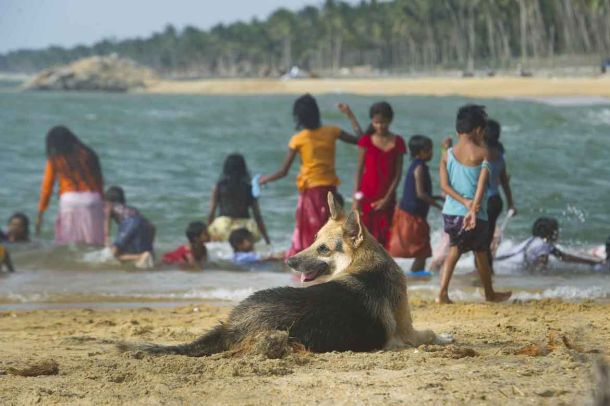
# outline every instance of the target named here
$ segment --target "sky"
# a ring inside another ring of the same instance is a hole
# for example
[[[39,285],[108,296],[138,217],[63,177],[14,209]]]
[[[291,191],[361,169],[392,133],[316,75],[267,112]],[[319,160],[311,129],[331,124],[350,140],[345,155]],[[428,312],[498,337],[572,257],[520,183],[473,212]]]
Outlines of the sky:
[[[192,25],[199,28],[206,29],[218,23],[227,23],[242,20],[248,21],[254,17],[263,19],[276,9],[281,7],[297,10],[307,5],[321,5],[323,0],[120,0],[0,0],[0,53],[18,49],[39,49],[54,45],[69,47],[80,44],[89,45],[106,38],[122,39],[147,36],[156,31],[161,31],[168,24],[172,24],[179,29],[187,25]],[[344,0],[356,5],[361,0]]]

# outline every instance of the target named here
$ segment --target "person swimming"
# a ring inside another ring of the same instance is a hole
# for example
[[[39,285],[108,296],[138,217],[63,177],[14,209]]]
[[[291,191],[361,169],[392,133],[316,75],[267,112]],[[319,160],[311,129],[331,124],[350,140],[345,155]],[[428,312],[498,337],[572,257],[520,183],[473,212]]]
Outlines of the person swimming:
[[[547,217],[539,217],[534,223],[532,227],[532,236],[515,247],[507,253],[500,255],[495,258],[496,261],[502,261],[512,258],[513,260],[518,259],[525,269],[535,270],[544,268],[548,265],[549,257],[552,256],[563,262],[591,265],[597,265],[601,261],[568,254],[560,249],[556,246],[559,236],[559,226],[558,222],[555,218]]]

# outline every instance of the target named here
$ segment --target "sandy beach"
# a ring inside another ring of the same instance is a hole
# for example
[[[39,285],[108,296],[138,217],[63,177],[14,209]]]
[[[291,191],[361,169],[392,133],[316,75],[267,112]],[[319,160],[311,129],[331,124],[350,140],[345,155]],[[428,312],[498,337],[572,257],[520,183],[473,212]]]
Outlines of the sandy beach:
[[[369,353],[339,353],[313,354],[286,346],[273,353],[254,349],[202,358],[175,356],[152,357],[138,352],[118,353],[113,343],[121,340],[175,343],[192,340],[230,312],[229,306],[193,305],[170,308],[44,310],[0,313],[0,403],[6,405],[43,404],[313,404],[582,404],[591,401],[595,360],[610,351],[610,305],[590,302],[571,305],[553,300],[506,304],[461,303],[442,307],[425,301],[412,304],[416,326],[452,333],[456,340],[454,344]]]
[[[540,77],[521,78],[517,77],[466,78],[445,77],[431,78],[382,78],[360,79],[306,79],[290,80],[268,79],[214,79],[175,81],[163,80],[152,83],[144,92],[166,94],[240,94],[247,95],[270,94],[299,94],[308,92],[313,94],[336,93],[343,93],[365,95],[420,95],[443,96],[458,95],[470,97],[523,97],[528,98],[551,97],[610,97],[610,74],[603,77],[544,78]]]

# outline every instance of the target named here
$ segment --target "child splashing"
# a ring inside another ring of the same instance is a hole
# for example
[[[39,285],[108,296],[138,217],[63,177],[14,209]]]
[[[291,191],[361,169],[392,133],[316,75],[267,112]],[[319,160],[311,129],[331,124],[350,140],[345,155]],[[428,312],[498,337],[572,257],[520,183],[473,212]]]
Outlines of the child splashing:
[[[603,261],[601,259],[597,259],[582,257],[570,254],[558,248],[557,244],[559,237],[559,226],[558,222],[555,218],[545,217],[540,217],[534,223],[532,227],[532,236],[505,254],[496,258],[499,261],[509,259],[517,259],[523,268],[527,270],[540,270],[547,267],[550,255],[564,262],[595,266]]]
[[[491,272],[487,255],[487,222],[486,201],[484,195],[489,176],[488,152],[483,143],[483,136],[487,121],[487,116],[482,106],[474,105],[467,105],[459,108],[456,120],[456,130],[459,142],[442,156],[439,171],[441,187],[447,195],[443,209],[444,228],[450,239],[450,252],[444,264],[439,295],[437,299],[437,303],[452,303],[448,294],[449,284],[457,262],[462,254],[468,251],[474,251],[479,266],[478,270],[485,292],[485,299],[494,302],[505,301],[511,296],[511,292],[494,292]]]
[[[255,240],[260,240],[261,234],[267,244],[271,243],[261,214],[257,198],[253,197],[250,177],[244,157],[240,154],[231,154],[226,157],[223,167],[223,171],[213,190],[208,217],[209,233],[213,241],[228,241],[231,231],[241,228],[247,228],[255,236]],[[254,221],[250,218],[250,210],[252,210]],[[218,209],[219,216],[215,217]]]
[[[336,194],[336,188],[340,182],[335,171],[335,148],[337,140],[352,144],[357,144],[359,138],[333,126],[323,126],[321,122],[320,113],[316,100],[311,95],[307,94],[298,98],[293,104],[293,116],[297,129],[302,130],[292,137],[288,145],[288,150],[281,168],[272,174],[261,177],[259,181],[261,185],[280,179],[286,176],[296,156],[300,155],[301,165],[297,181],[299,196],[296,212],[296,221],[291,246],[285,256],[291,256],[310,246],[313,242],[315,235],[329,218],[327,195],[329,191]],[[351,117],[352,125],[357,127],[357,123],[350,110],[340,109]]]
[[[389,240],[392,218],[396,202],[396,189],[400,180],[403,163],[403,156],[406,152],[405,142],[401,136],[393,134],[390,130],[390,125],[393,119],[393,110],[387,102],[381,102],[371,105],[369,112],[371,123],[365,135],[358,140],[359,151],[354,190],[354,208],[362,213],[362,221],[372,235],[385,247]]]

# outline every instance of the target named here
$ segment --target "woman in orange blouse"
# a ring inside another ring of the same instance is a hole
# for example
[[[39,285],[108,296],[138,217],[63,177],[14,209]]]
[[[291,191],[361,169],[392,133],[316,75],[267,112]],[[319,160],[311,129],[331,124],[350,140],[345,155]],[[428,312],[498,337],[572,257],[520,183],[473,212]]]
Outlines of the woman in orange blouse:
[[[273,174],[261,177],[259,181],[261,185],[277,180],[286,176],[297,154],[301,157],[300,171],[296,181],[299,194],[296,212],[295,226],[291,246],[285,256],[291,256],[303,250],[312,244],[316,234],[329,218],[327,195],[329,191],[336,194],[336,188],[340,182],[335,171],[335,145],[337,140],[352,144],[358,143],[358,137],[350,134],[337,127],[331,126],[322,126],[319,109],[316,100],[307,93],[296,100],[293,107],[293,116],[297,129],[301,131],[292,137],[288,145],[288,151],[281,168]],[[361,135],[362,131],[347,104],[339,104],[339,109],[349,118],[356,133]]]
[[[56,126],[49,131],[46,138],[46,150],[47,160],[40,193],[39,208],[36,224],[36,234],[40,234],[44,213],[47,209],[56,179],[59,185],[59,208],[55,225],[55,239],[57,243],[80,243],[100,246],[104,244],[104,235],[103,226],[104,222],[103,201],[103,178],[101,168],[97,154],[90,148],[84,144],[66,126]]]

